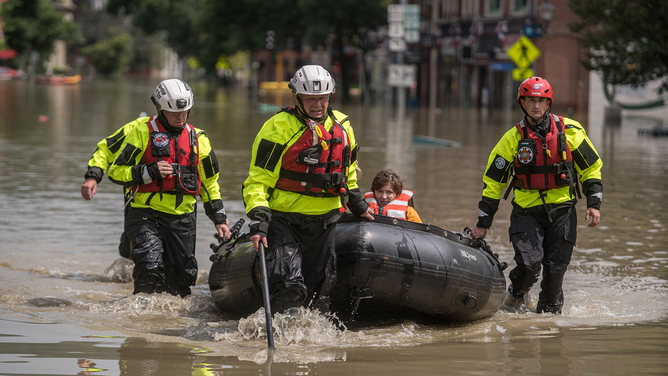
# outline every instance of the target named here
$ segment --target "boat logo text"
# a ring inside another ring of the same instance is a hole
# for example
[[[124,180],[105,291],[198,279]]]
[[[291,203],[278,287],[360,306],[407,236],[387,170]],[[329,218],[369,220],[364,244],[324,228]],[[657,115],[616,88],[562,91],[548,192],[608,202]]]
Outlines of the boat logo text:
[[[476,256],[469,253],[467,251],[463,250],[460,249],[461,255],[465,258],[466,258],[470,261],[477,261],[477,260]]]

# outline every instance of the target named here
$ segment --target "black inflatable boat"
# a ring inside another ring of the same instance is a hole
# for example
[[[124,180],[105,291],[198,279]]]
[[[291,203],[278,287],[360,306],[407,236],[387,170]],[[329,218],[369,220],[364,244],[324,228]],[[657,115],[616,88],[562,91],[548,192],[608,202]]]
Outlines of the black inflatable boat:
[[[463,233],[451,232],[433,225],[415,223],[383,216],[375,216],[375,221],[361,220],[351,216],[339,222],[336,230],[337,282],[331,296],[331,307],[343,320],[354,315],[362,319],[372,319],[377,316],[391,317],[393,313],[404,316],[417,315],[450,321],[472,321],[493,315],[502,305],[506,287],[503,271],[506,267],[484,242],[472,240]],[[241,235],[235,242],[223,247],[212,246],[216,252],[211,258],[213,262],[209,277],[210,290],[214,301],[220,310],[232,315],[247,316],[263,306],[259,258],[247,235]]]

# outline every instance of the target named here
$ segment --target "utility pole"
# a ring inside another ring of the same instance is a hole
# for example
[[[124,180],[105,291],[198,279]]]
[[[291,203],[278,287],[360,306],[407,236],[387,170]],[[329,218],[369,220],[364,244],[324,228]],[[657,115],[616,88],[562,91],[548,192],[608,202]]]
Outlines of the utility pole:
[[[432,45],[430,52],[429,79],[429,111],[433,113],[436,109],[437,103],[437,92],[438,86],[437,77],[438,49],[436,40],[434,38]],[[431,15],[431,22],[430,29],[431,37],[435,38],[437,29],[438,11],[438,0],[432,0]]]

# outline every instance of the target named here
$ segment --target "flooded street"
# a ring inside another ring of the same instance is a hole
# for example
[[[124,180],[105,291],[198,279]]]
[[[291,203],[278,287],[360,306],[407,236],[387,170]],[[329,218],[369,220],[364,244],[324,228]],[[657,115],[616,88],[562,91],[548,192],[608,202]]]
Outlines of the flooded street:
[[[668,138],[639,135],[637,130],[650,128],[668,119],[668,110],[656,116],[625,115],[620,126],[604,126],[600,115],[604,97],[596,98],[594,112],[572,116],[583,124],[602,159],[604,191],[600,226],[590,229],[584,224],[585,200],[578,202],[578,242],[564,282],[565,303],[562,315],[498,312],[488,319],[469,323],[338,323],[308,310],[299,318],[278,317],[274,360],[268,363],[262,312],[238,320],[221,314],[212,301],[207,281],[214,230],[200,202],[197,241],[199,278],[192,295],[184,299],[167,295],[134,295],[128,267],[118,257],[118,240],[123,228],[123,189],[104,178],[93,201],[85,202],[79,193],[87,163],[98,142],[143,112],[155,113],[149,97],[158,80],[95,81],[69,86],[36,85],[26,81],[0,82],[0,349],[0,375],[345,375],[480,375],[666,375],[668,369]],[[335,99],[334,106],[349,116],[360,146],[361,191],[368,191],[375,171],[391,167],[405,179],[407,188],[414,191],[416,209],[423,221],[455,232],[475,225],[487,156],[502,134],[522,117],[519,109],[486,113],[471,109],[447,110],[430,115],[426,109],[408,108],[404,114],[384,104],[341,106]],[[252,141],[263,123],[275,112],[264,105],[277,103],[273,93],[258,99],[235,89],[207,92],[206,85],[194,82],[195,105],[188,122],[207,132],[219,161],[222,194],[230,221],[245,217],[241,191],[251,157]],[[513,250],[507,238],[511,204],[503,201],[486,240],[509,266],[505,275],[514,267]],[[414,141],[414,135],[432,136],[459,142],[455,147]],[[530,291],[535,303],[540,283]],[[287,94],[280,103],[290,105]]]

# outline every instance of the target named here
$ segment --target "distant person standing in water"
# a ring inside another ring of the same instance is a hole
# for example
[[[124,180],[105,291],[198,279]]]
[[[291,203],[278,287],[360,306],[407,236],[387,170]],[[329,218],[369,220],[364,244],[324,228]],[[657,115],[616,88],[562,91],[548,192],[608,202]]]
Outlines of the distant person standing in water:
[[[130,241],[132,258],[135,264],[133,272],[135,293],[155,293],[166,292],[183,297],[191,293],[190,287],[196,284],[198,267],[195,252],[197,195],[202,198],[206,215],[212,220],[220,237],[226,239],[231,236],[218,182],[219,174],[218,161],[207,137],[204,132],[186,123],[194,101],[194,95],[189,85],[182,80],[169,79],[159,83],[151,97],[158,115],[145,118],[128,134],[119,154],[109,171],[109,179],[131,190],[130,203],[132,207],[127,216],[125,229]]]
[[[523,81],[518,90],[517,101],[525,114],[525,118],[504,134],[490,154],[483,179],[484,185],[477,224],[472,231],[472,238],[484,239],[498,208],[503,189],[509,186],[505,197],[514,189],[513,206],[509,234],[515,253],[514,259],[517,265],[510,273],[509,277],[511,281],[504,304],[513,308],[524,308],[529,291],[539,278],[542,265],[543,276],[536,312],[561,313],[564,300],[562,287],[564,275],[570,262],[577,232],[576,195],[580,196],[578,181],[579,174],[587,206],[584,222],[590,221],[589,228],[599,225],[603,189],[601,177],[602,161],[582,126],[574,120],[550,114],[553,97],[552,88],[548,81],[539,77],[533,77]]]

